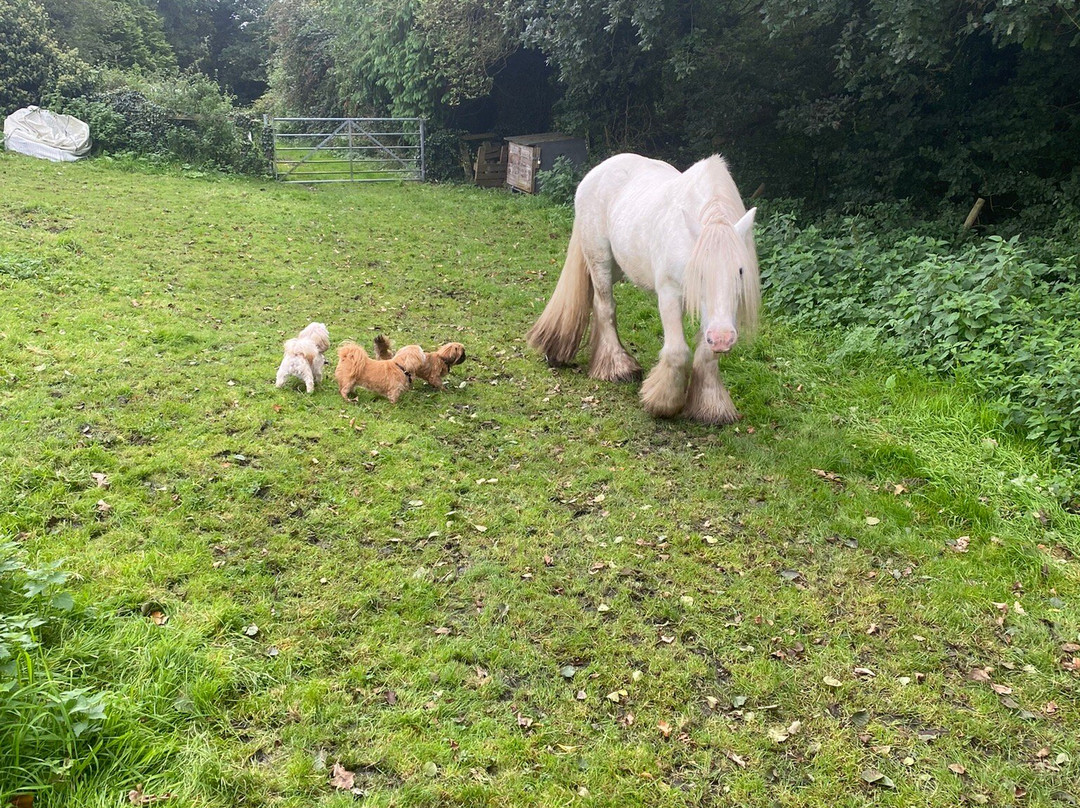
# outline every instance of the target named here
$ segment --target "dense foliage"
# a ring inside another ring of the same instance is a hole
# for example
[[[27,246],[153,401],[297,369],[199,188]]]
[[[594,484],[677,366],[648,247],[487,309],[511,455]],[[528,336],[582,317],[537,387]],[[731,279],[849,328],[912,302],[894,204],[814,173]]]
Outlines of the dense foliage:
[[[479,102],[488,101],[488,116],[472,124],[505,133],[521,124],[497,105],[518,54],[541,53],[548,67],[534,70],[533,86],[518,94],[520,105],[543,92],[549,76],[558,86],[547,110],[536,110],[534,131],[553,110],[559,127],[588,138],[595,154],[637,149],[686,163],[715,150],[731,155],[744,184],[766,183],[770,192],[844,204],[899,198],[920,200],[992,198],[997,217],[1062,194],[1076,201],[1080,180],[1072,165],[1080,143],[1080,28],[1076,0],[1049,0],[1025,4],[954,0],[934,4],[831,0],[820,2],[697,3],[684,0],[629,0],[588,5],[571,0],[414,0],[402,4],[373,0],[278,0],[277,6],[322,21],[316,72],[283,69],[295,61],[284,43],[274,75],[274,98],[290,110],[325,109],[331,96],[348,109],[423,114],[439,122],[456,123]],[[297,29],[297,18],[279,11],[288,31]]]
[[[106,72],[97,77],[95,92],[68,98],[57,98],[54,107],[90,123],[95,151],[113,154],[129,152],[143,156],[245,173],[265,173],[267,165],[262,139],[262,122],[248,115],[240,114],[212,81],[200,75],[169,75],[145,79],[123,74]]]
[[[957,242],[944,226],[912,224],[899,219],[895,206],[812,225],[800,225],[792,214],[769,216],[761,254],[766,298],[773,310],[801,324],[825,328],[853,326],[840,353],[849,356],[885,349],[936,372],[955,374],[1000,403],[1001,410],[1027,437],[1044,442],[1054,450],[1075,456],[1080,452],[1080,345],[1074,329],[1080,306],[1080,261],[1068,240],[994,237]]]

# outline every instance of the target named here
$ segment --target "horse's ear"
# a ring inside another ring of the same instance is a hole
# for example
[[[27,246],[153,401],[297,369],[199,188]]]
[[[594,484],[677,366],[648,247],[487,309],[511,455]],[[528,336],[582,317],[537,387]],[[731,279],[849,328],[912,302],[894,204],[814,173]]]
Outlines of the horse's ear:
[[[756,207],[747,211],[734,226],[736,233],[745,240],[748,240],[752,233],[754,221],[756,214]]]
[[[682,211],[687,229],[690,233],[695,242],[700,235],[702,227],[699,217],[688,208],[683,207]]]

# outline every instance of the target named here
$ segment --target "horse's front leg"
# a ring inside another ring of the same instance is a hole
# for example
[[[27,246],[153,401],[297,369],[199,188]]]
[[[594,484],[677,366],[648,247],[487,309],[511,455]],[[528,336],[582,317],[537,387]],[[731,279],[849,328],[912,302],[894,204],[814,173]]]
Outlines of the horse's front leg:
[[[716,355],[701,335],[695,352],[690,384],[683,413],[684,417],[708,424],[733,424],[740,417],[727,390],[719,379]]]
[[[686,399],[688,379],[691,367],[691,354],[684,335],[682,319],[683,307],[681,290],[677,288],[659,288],[657,292],[659,308],[664,334],[664,344],[660,352],[658,364],[651,370],[640,391],[641,404],[652,416],[671,417],[682,411]]]

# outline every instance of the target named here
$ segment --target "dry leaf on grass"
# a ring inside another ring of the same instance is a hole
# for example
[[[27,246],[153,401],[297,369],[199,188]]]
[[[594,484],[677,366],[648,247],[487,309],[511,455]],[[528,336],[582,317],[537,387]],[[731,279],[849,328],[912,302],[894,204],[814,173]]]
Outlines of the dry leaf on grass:
[[[883,788],[891,789],[895,789],[895,783],[888,777],[879,771],[872,769],[867,769],[862,772],[861,779],[868,784]]]
[[[330,785],[336,789],[343,790],[352,790],[355,785],[355,774],[342,766],[340,762],[336,762],[332,769],[330,781]]]
[[[140,783],[140,785],[128,792],[128,802],[134,805],[146,805],[171,799],[175,796],[171,793],[167,793],[156,795],[144,794],[143,787]]]

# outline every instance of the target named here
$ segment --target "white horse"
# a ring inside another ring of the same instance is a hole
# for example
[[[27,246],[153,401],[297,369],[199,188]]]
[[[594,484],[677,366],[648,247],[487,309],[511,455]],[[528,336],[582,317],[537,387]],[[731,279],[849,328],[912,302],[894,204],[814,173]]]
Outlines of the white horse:
[[[586,174],[576,191],[574,223],[564,267],[549,303],[527,336],[528,344],[543,354],[551,366],[567,365],[575,355],[593,309],[596,313],[591,338],[590,377],[622,382],[641,378],[640,364],[622,347],[616,329],[612,283],[624,276],[640,288],[656,291],[664,335],[659,361],[640,388],[643,407],[654,416],[671,417],[680,414],[699,421],[718,424],[733,423],[739,416],[717,373],[717,355],[731,351],[741,331],[747,337],[756,327],[760,296],[759,273],[753,234],[754,209],[747,211],[722,157],[708,157],[682,173],[669,164],[634,154],[621,154],[606,160]],[[692,356],[683,331],[683,310],[702,324],[696,351]]]

